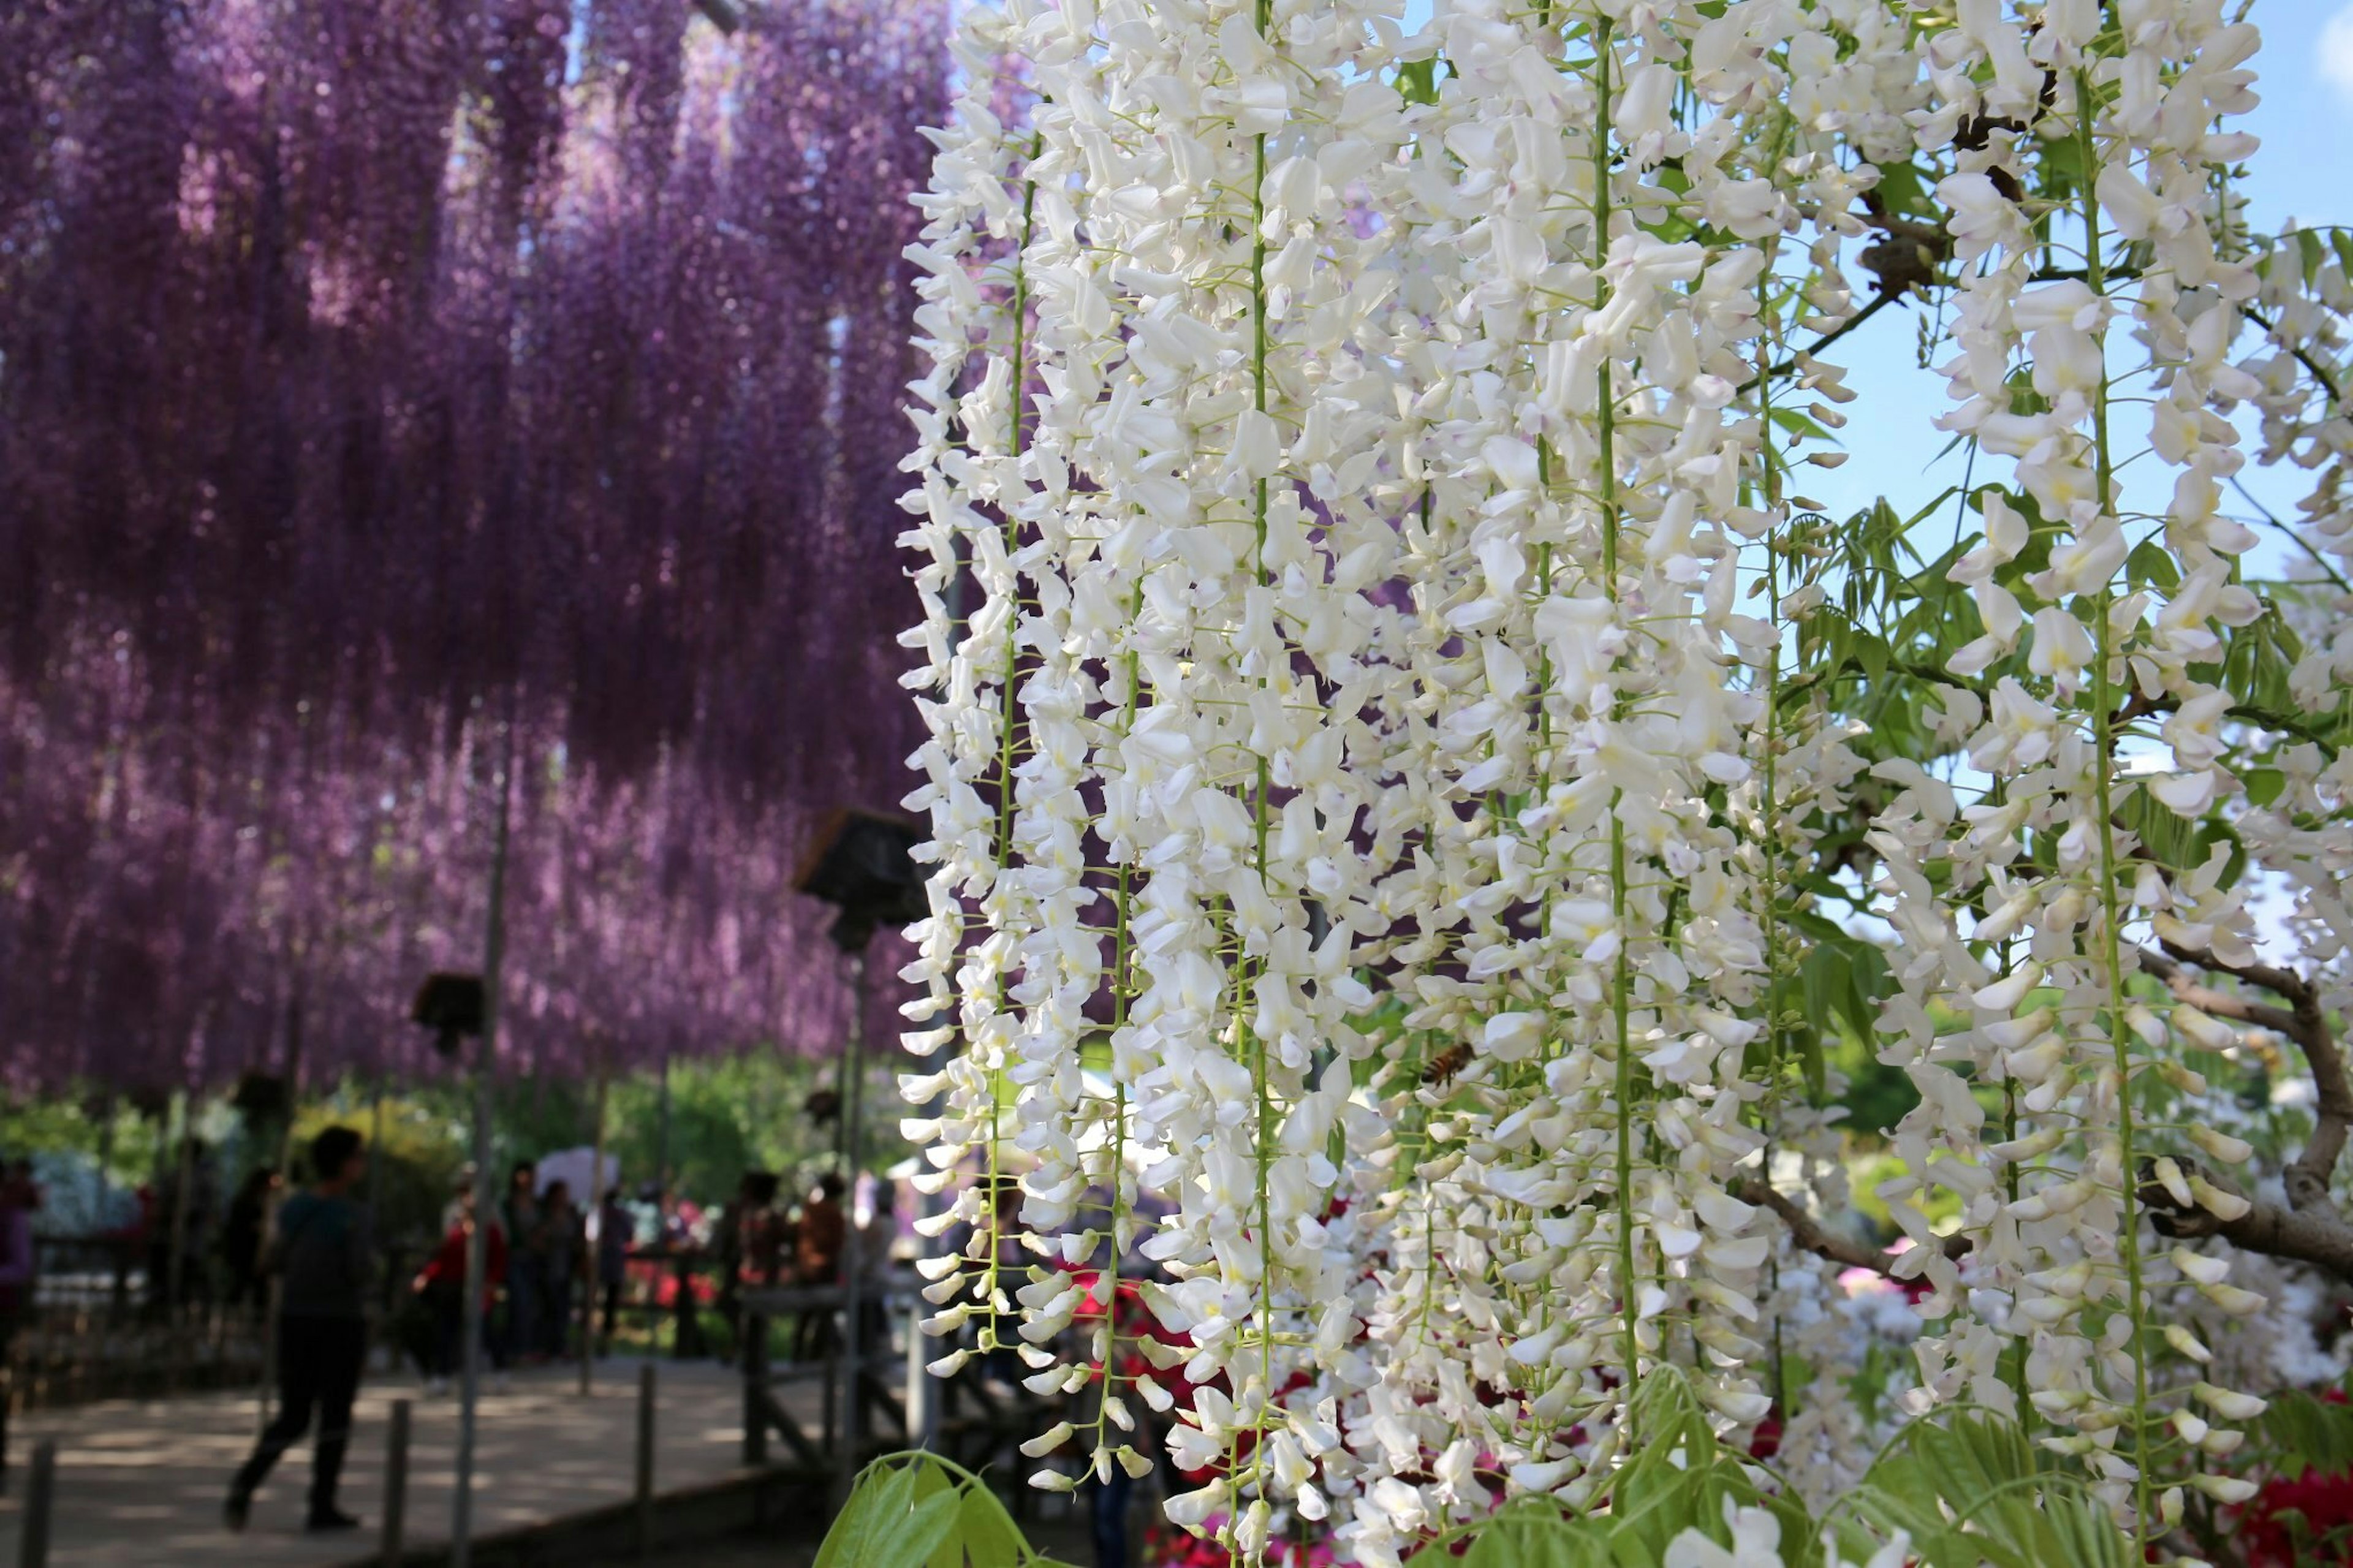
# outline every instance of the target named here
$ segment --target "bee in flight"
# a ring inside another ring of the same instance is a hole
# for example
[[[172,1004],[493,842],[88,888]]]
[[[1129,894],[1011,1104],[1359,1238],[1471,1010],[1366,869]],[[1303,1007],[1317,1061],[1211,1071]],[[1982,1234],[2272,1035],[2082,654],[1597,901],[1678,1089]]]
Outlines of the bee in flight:
[[[1421,1081],[1431,1086],[1448,1083],[1469,1064],[1473,1055],[1473,1048],[1468,1042],[1458,1042],[1429,1060],[1421,1072]]]

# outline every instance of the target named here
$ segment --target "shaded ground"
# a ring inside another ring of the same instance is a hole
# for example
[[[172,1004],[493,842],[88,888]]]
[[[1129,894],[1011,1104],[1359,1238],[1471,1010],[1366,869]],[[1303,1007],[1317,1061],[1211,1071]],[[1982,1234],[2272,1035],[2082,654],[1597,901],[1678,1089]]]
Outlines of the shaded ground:
[[[302,1568],[349,1561],[372,1548],[380,1517],[385,1437],[391,1400],[406,1396],[414,1402],[407,1541],[414,1547],[448,1538],[457,1422],[456,1400],[423,1398],[412,1379],[387,1379],[364,1389],[341,1500],[369,1524],[361,1538],[314,1539],[301,1532],[310,1467],[307,1447],[291,1454],[257,1500],[249,1530],[236,1537],[222,1529],[219,1510],[228,1477],[251,1444],[256,1412],[251,1394],[111,1402],[19,1416],[10,1436],[9,1494],[0,1500],[0,1560],[14,1561],[26,1466],[36,1440],[54,1436],[60,1443],[58,1502],[50,1562],[54,1568]],[[638,1363],[612,1361],[600,1365],[593,1395],[581,1400],[572,1367],[524,1373],[481,1402],[474,1528],[484,1533],[628,1500],[633,1489]],[[657,1489],[665,1490],[719,1479],[736,1469],[742,1431],[738,1375],[713,1363],[659,1363]]]
[[[805,1539],[778,1537],[771,1539],[741,1538],[660,1553],[643,1561],[650,1568],[811,1568],[819,1538],[813,1536]],[[1025,1529],[1029,1541],[1039,1551],[1081,1568],[1092,1568],[1092,1547],[1083,1518],[1060,1521],[1033,1521]]]

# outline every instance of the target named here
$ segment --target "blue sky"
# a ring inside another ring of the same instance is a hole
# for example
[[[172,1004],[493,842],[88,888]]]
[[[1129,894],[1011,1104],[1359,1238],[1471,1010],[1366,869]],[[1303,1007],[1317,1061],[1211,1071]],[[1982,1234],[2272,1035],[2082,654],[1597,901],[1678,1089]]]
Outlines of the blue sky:
[[[2292,216],[2302,225],[2353,224],[2353,0],[2256,0],[2251,14],[2263,32],[2263,46],[2254,61],[2263,104],[2242,123],[2263,139],[2246,186],[2255,224],[2274,230]],[[1847,383],[1862,395],[1848,407],[1850,462],[1834,473],[1810,472],[1804,489],[1834,517],[1844,517],[1883,494],[1907,513],[1963,476],[1960,455],[1936,459],[1946,439],[1930,423],[1945,405],[1942,379],[1915,367],[1918,305],[1902,311],[1885,310],[1832,352],[1852,371]],[[2250,473],[2248,487],[2276,512],[2294,505],[2298,475],[2272,478]],[[2253,564],[2261,575],[2278,572],[2284,558],[2265,550]],[[1903,432],[1903,440],[1873,439],[1868,430]],[[1997,477],[1979,465],[1977,480]]]
[[[2241,125],[2263,138],[2246,185],[2254,223],[2272,232],[2292,217],[2305,226],[2353,223],[2353,0],[2253,0],[2249,13],[2263,32],[2263,46],[2254,61],[2262,103]],[[1918,304],[1900,310],[1886,310],[1839,345],[1831,357],[1850,367],[1848,384],[1861,395],[1847,409],[1849,461],[1837,471],[1808,470],[1804,489],[1833,517],[1845,518],[1883,495],[1907,513],[1965,476],[1960,455],[1937,459],[1947,439],[1932,422],[1947,407],[1943,380],[1916,367]],[[2284,514],[2300,494],[2294,472],[2274,478],[2250,472],[2245,483],[2274,511]],[[1409,30],[1427,24],[1433,0],[1407,0],[1403,20]],[[2252,564],[2257,575],[2278,575],[2285,558],[2266,547]],[[2001,477],[1981,466],[1970,476],[1979,482]],[[2241,0],[2225,0],[2226,12]]]

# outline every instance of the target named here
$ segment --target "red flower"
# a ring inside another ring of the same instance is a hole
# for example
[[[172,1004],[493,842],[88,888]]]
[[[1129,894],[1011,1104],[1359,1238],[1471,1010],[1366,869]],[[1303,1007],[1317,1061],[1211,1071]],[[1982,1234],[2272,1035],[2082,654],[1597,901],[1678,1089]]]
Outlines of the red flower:
[[[2353,1550],[2346,1543],[2353,1534],[2353,1473],[2307,1472],[2293,1481],[2279,1477],[2266,1482],[2241,1513],[2239,1526],[2250,1568],[2298,1568],[2314,1563],[2353,1563]],[[2289,1510],[2302,1515],[2306,1528],[2296,1531],[2277,1516]],[[2298,1542],[2335,1542],[2317,1556]]]

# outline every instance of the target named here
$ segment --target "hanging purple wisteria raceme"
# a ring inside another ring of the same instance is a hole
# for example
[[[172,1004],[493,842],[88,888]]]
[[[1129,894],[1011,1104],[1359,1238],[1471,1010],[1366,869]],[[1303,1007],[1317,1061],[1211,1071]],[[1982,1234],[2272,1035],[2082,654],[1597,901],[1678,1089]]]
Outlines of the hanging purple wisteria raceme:
[[[413,1077],[444,1072],[404,1010],[419,974],[477,963],[485,913],[499,727],[484,721],[420,752],[353,732],[332,712],[252,725],[239,753],[201,731],[145,730],[124,717],[141,683],[83,668],[34,700],[0,679],[0,951],[9,954],[9,1028],[0,1038],[0,1080],[16,1091],[90,1079],[140,1089],[219,1082],[248,1070],[325,1079],[345,1070]],[[847,999],[823,932],[827,914],[789,886],[811,813],[790,801],[759,813],[674,764],[627,780],[588,773],[546,731],[519,726],[502,1067],[569,1075],[624,1069],[650,1059],[776,1040],[791,1049],[828,1050],[844,1037]],[[869,1037],[889,1026],[890,995],[870,995]]]
[[[732,36],[677,3],[35,4],[0,18],[0,573],[10,587],[0,699],[9,799],[0,806],[0,934],[16,984],[0,1070],[18,1084],[85,1073],[179,1083],[284,1061],[299,1036],[306,1073],[412,1059],[398,1005],[422,968],[479,953],[497,725],[520,726],[510,995],[516,1048],[538,1065],[611,1066],[771,1036],[812,1049],[837,1039],[844,999],[817,911],[797,912],[789,877],[814,819],[833,806],[891,801],[916,726],[895,685],[911,605],[895,546],[912,210],[944,86],[936,16],[895,0],[748,8]]]

